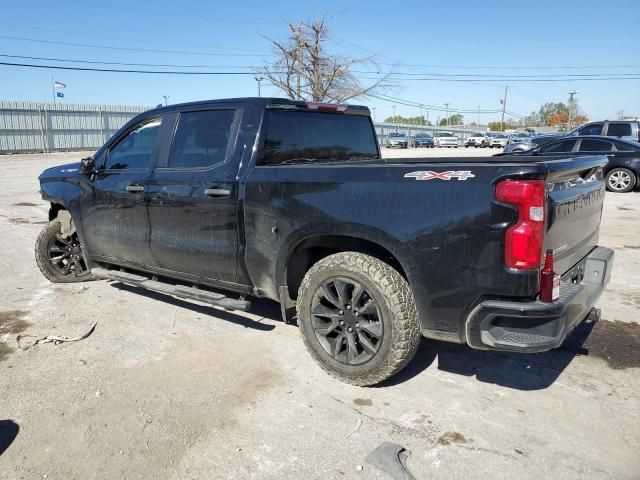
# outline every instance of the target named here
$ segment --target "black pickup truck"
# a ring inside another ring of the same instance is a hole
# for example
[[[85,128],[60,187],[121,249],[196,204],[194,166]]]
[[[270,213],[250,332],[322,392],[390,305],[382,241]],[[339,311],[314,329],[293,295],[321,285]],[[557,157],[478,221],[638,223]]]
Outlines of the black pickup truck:
[[[402,369],[413,357],[422,336],[487,349],[534,352],[555,348],[587,316],[609,280],[614,251],[597,246],[605,188],[601,172],[607,157],[521,159],[517,157],[382,159],[367,107],[309,103],[280,99],[252,98],[197,102],[149,110],[130,121],[90,158],[78,163],[47,169],[40,177],[42,197],[50,203],[49,221],[36,242],[36,260],[44,276],[57,283],[105,278],[234,310],[249,310],[249,297],[263,297],[280,302],[284,321],[296,320],[308,351],[323,368],[344,381],[359,385],[376,384]],[[553,282],[541,281],[544,274],[553,274]]]

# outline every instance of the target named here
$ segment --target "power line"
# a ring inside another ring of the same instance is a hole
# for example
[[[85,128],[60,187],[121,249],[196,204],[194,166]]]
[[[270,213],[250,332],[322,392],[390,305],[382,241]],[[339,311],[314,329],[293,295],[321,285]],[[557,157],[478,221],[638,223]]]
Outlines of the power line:
[[[244,66],[193,64],[176,64],[136,63],[120,62],[98,61],[79,59],[75,59],[48,57],[27,56],[6,54],[0,54],[0,57],[62,62],[87,64],[110,65],[156,67],[189,68],[228,68],[255,69],[260,68],[257,66]],[[502,76],[466,74],[413,73],[407,72],[391,72],[390,74],[396,76],[419,76],[443,78],[454,77],[452,78],[463,77],[481,78],[490,77],[491,81],[509,80],[516,78],[535,78],[542,77],[547,78],[547,75],[524,75]],[[612,76],[635,75],[639,74],[598,73],[600,74],[593,74],[557,75],[559,77],[567,77],[566,80],[583,77],[598,77],[607,75]],[[362,71],[354,70],[353,73],[364,74],[375,74],[380,72],[374,71]]]
[[[4,54],[0,54],[0,57],[36,60],[75,63],[88,64],[111,65],[136,66],[157,67],[190,68],[231,68],[252,69],[259,68],[252,66],[224,65],[225,66],[196,64],[165,64],[143,63],[110,62],[106,61],[97,61],[73,59],[67,59],[47,57],[41,57],[27,56]]]
[[[458,74],[422,72],[389,72],[389,75],[419,76],[438,77],[444,77],[442,78],[452,77],[456,78],[460,77],[465,78],[465,77],[480,78],[487,78],[495,81],[502,80],[507,80],[521,78],[556,78],[554,77],[580,78],[584,77],[586,78],[606,76],[610,76],[614,77],[619,76],[640,75],[640,73],[612,73],[580,74],[546,74],[524,75],[500,75],[478,74]],[[360,71],[354,70],[353,73],[381,73],[378,71]]]
[[[490,82],[495,82],[503,80],[507,80],[510,82],[564,82],[569,81],[573,82],[578,81],[602,81],[625,80],[640,80],[640,74],[627,74],[630,75],[635,75],[637,76],[584,78],[577,77],[557,78],[512,79],[501,77],[492,79],[472,78],[437,78],[427,77],[417,78],[413,77],[405,78],[396,78],[396,80],[409,81],[428,81],[451,82],[469,82],[473,83]],[[378,80],[383,77],[360,77],[365,80]]]
[[[26,64],[20,63],[0,62],[0,65],[33,68],[55,69],[62,70],[85,71],[99,72],[122,73],[158,74],[183,75],[254,75],[254,72],[208,72],[198,71],[194,72],[176,71],[170,71],[166,70],[162,71],[137,70],[133,69],[108,69],[84,67],[75,67],[52,65],[46,65]]]
[[[0,38],[23,41],[38,43],[93,48],[127,51],[134,51],[156,53],[181,54],[213,56],[232,56],[255,57],[265,57],[269,55],[265,54],[231,53],[220,53],[177,50],[150,49],[146,48],[123,47],[89,44],[70,42],[54,41],[11,36],[0,35]]]

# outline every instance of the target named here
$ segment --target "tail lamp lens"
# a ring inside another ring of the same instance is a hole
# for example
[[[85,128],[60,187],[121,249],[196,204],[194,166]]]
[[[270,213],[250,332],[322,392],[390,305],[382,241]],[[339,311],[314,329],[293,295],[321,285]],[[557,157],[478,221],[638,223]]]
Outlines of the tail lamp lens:
[[[496,197],[498,201],[514,206],[518,211],[518,220],[516,224],[508,228],[505,237],[505,263],[510,268],[526,270],[539,268],[541,263],[544,234],[544,222],[546,194],[544,180],[505,180],[498,183],[496,187]]]

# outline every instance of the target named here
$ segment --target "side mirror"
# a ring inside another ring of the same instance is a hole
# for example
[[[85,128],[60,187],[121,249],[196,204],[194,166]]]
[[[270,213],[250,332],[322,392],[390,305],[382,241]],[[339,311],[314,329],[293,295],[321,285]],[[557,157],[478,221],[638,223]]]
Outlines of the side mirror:
[[[81,171],[84,173],[89,174],[93,174],[96,172],[96,168],[94,159],[90,155],[90,157],[83,158],[81,161]]]

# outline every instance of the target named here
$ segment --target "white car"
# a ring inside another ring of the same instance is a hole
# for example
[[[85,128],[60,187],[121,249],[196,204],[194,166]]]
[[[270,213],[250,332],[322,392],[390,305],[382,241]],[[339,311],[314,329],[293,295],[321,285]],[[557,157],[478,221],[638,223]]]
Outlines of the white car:
[[[433,135],[434,147],[445,147],[452,148],[450,147],[458,148],[460,140],[457,136],[450,132],[438,132]]]
[[[496,134],[491,138],[490,145],[488,145],[492,148],[504,148],[507,144],[509,139],[508,135],[504,134]]]
[[[488,134],[484,133],[475,133],[466,138],[464,145],[466,147],[473,146],[477,148],[479,147],[483,148],[489,146],[491,138]]]

